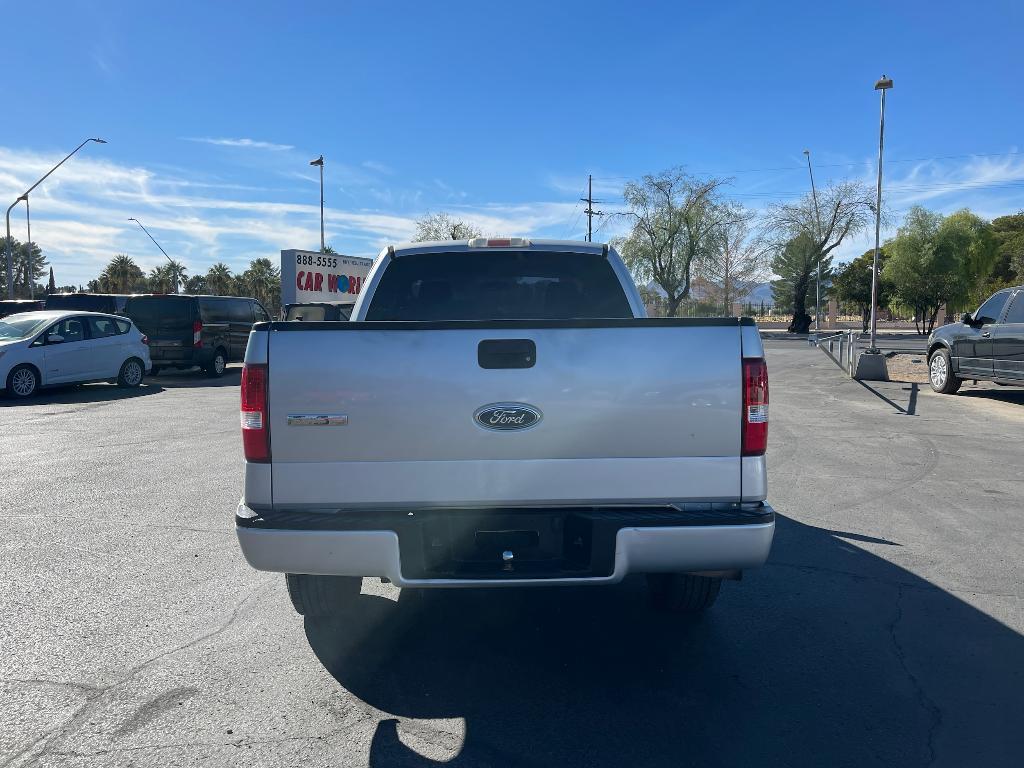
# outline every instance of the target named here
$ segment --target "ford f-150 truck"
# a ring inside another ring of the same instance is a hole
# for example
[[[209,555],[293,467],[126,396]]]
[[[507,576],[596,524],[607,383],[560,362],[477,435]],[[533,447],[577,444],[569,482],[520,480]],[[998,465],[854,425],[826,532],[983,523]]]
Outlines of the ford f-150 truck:
[[[656,607],[697,612],[713,604],[722,582],[766,561],[774,533],[774,511],[766,504],[767,372],[759,331],[749,318],[649,319],[629,273],[613,248],[587,242],[479,238],[467,241],[419,243],[387,248],[375,262],[349,322],[272,322],[255,324],[249,340],[241,383],[241,422],[245,461],[244,495],[236,513],[236,531],[245,558],[256,569],[283,572],[294,607],[305,616],[341,611],[359,595],[362,577],[379,577],[403,588],[613,584],[630,574],[646,574]]]

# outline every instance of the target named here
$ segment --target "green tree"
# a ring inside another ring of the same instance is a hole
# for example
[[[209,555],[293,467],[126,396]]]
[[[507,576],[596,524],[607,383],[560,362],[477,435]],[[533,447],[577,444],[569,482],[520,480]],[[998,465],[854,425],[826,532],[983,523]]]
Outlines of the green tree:
[[[126,254],[117,254],[107,265],[96,281],[89,281],[89,290],[95,292],[124,293],[131,293],[143,290],[147,287],[144,273],[138,265]]]
[[[240,295],[246,295],[256,298],[275,317],[280,307],[280,270],[274,266],[270,259],[264,258],[257,258],[251,262],[250,267],[238,277],[238,281],[243,290]]]
[[[152,268],[147,280],[149,290],[154,293],[177,293],[177,287],[176,276],[173,271],[170,264],[161,264]]]
[[[965,267],[966,256],[958,237],[942,238],[943,216],[915,205],[908,213],[895,238],[886,244],[887,259],[882,275],[889,286],[893,300],[913,311],[918,333],[929,333],[933,327],[939,307],[956,298],[965,295],[969,287],[968,271]]]
[[[870,319],[872,283],[871,278],[875,251],[871,249],[850,262],[838,268],[832,279],[832,292],[839,302],[855,305],[862,318],[862,329],[867,332]],[[878,280],[878,306],[884,306],[890,302],[888,283]],[[879,271],[884,266],[886,253],[885,249],[879,249]]]
[[[997,256],[994,271],[995,275],[1003,284],[1024,282],[1024,209],[1016,214],[995,218],[992,222],[992,230],[997,243]]]
[[[207,289],[211,294],[218,295],[229,295],[233,292],[234,286],[234,280],[230,268],[221,261],[212,265],[209,269],[206,275],[206,285]]]
[[[813,306],[817,297],[817,275],[819,259],[821,263],[822,287],[822,301],[826,298],[828,282],[831,276],[831,255],[822,256],[821,251],[812,237],[807,233],[800,233],[776,251],[771,264],[772,271],[779,277],[771,282],[774,307],[781,312],[793,314],[789,329],[791,333],[805,333],[809,330],[811,318],[807,311],[807,306]]]
[[[413,238],[413,242],[449,240],[463,240],[482,236],[480,230],[471,223],[451,217],[446,213],[442,212],[435,214],[427,214],[415,223],[416,230]]]
[[[875,203],[875,193],[861,182],[846,181],[827,185],[818,192],[817,200],[809,193],[796,202],[771,205],[766,217],[765,228],[767,235],[776,241],[777,257],[783,260],[788,268],[809,266],[816,271],[818,260],[822,262],[824,286],[824,266],[832,261],[829,254],[848,237],[856,234],[867,226],[872,219]],[[805,280],[795,272],[785,275],[776,271],[796,293],[786,301],[776,292],[776,308],[788,307],[794,314],[789,328],[790,332],[807,333],[812,319],[806,311]],[[806,260],[808,256],[811,260],[809,265]]]
[[[45,291],[42,281],[49,270],[49,263],[36,243],[23,243],[12,237],[11,242],[14,291],[15,298],[28,298],[34,294],[42,295]],[[0,266],[0,295],[6,298],[6,263]],[[0,253],[6,254],[6,239],[0,237]],[[31,275],[28,267],[31,260]]]
[[[630,222],[631,228],[627,237],[616,240],[616,245],[635,278],[642,283],[654,282],[664,291],[667,315],[676,316],[683,301],[690,296],[695,260],[711,251],[714,233],[742,218],[746,213],[722,199],[722,189],[727,182],[717,178],[697,178],[676,167],[625,185],[623,196],[627,209],[623,214]]]
[[[202,275],[195,275],[186,279],[184,286],[184,293],[189,294],[204,294],[208,293],[206,282],[206,277]]]
[[[988,288],[998,257],[998,242],[992,225],[967,209],[962,209],[942,219],[937,235],[936,248],[948,250],[960,260],[963,277],[963,295],[950,297],[960,305],[977,306],[993,292]]]
[[[49,270],[49,278],[46,292],[48,294],[52,294],[56,292],[56,286],[54,274],[52,265]]]

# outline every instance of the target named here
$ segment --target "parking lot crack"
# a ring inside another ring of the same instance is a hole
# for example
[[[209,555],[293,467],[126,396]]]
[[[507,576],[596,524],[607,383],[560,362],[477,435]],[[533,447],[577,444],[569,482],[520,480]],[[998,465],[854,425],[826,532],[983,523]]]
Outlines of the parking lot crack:
[[[920,706],[926,713],[929,719],[929,724],[927,736],[928,760],[927,766],[934,765],[936,758],[935,739],[942,722],[942,712],[926,693],[918,678],[909,667],[906,653],[898,638],[898,627],[903,618],[904,612],[904,586],[898,586],[896,597],[896,611],[893,620],[887,625],[890,638],[900,665],[915,691],[915,696]]]
[[[108,685],[95,687],[85,690],[86,700],[68,719],[23,748],[0,762],[0,768],[13,765],[22,758],[27,758],[26,766],[38,764],[41,758],[49,754],[59,754],[50,748],[59,740],[75,732],[87,719],[101,700],[108,694],[124,686],[140,673],[161,660],[215,638],[227,631],[237,622],[246,606],[255,601],[259,594],[270,585],[271,580],[267,579],[253,589],[244,597],[236,603],[227,619],[215,628],[181,644],[172,647],[156,654],[130,669],[126,675]]]

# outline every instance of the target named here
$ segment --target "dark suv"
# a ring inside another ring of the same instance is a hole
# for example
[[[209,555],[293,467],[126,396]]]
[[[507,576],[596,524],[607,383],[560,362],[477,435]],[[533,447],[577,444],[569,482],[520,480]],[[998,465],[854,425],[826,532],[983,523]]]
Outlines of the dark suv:
[[[957,392],[964,380],[984,380],[1006,385],[1024,386],[1024,285],[999,291],[985,301],[975,313],[963,315],[961,322],[940,327],[933,331],[928,342],[929,381],[935,392],[950,394]]]
[[[270,316],[261,304],[254,298],[171,294],[167,295],[138,295],[129,298],[124,312],[148,338],[154,376],[162,368],[187,368],[199,366],[211,376],[222,376],[229,362],[242,361],[253,322],[269,321]]]

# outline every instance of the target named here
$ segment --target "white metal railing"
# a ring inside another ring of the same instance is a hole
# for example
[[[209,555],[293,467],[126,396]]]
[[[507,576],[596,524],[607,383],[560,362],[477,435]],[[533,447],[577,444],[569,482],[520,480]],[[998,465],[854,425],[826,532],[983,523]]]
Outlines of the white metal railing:
[[[855,329],[848,329],[825,336],[814,337],[810,342],[826,353],[844,372],[853,377],[856,366],[860,337],[863,332]]]

